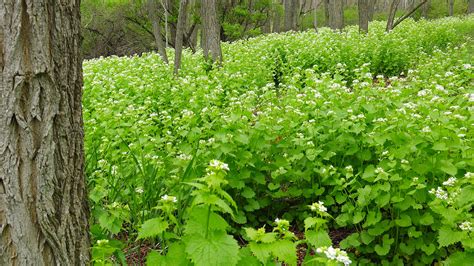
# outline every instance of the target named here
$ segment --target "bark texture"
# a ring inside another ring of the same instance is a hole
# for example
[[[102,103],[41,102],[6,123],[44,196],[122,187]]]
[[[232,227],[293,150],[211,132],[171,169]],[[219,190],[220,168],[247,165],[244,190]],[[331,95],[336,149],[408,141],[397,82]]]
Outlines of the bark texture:
[[[468,0],[468,14],[470,14],[474,13],[474,0]]]
[[[162,36],[161,29],[160,16],[157,14],[160,12],[159,3],[155,0],[149,0],[147,8],[148,8],[148,16],[152,23],[152,28],[153,36],[155,40],[155,45],[157,49],[158,52],[162,58],[165,63],[168,63],[168,58],[166,52],[165,46],[166,46]]]
[[[358,0],[358,4],[359,24],[359,28],[360,32],[363,32],[367,33],[368,32],[369,18],[369,0]]]
[[[55,0],[5,0],[0,3],[1,58],[0,103],[0,265],[89,265],[89,248],[88,209],[84,176],[83,129],[81,100],[82,96],[82,60],[80,54],[80,0],[61,1]]]
[[[422,17],[427,18],[428,18],[428,14],[431,6],[431,0],[428,0],[425,5],[422,6],[421,13]]]
[[[396,14],[400,0],[393,0],[390,6],[387,22],[386,29],[387,32],[392,30],[393,28],[394,23]]]
[[[188,0],[181,0],[180,5],[178,17],[177,29],[175,45],[175,58],[174,73],[177,74],[180,68],[183,45],[183,40],[186,26],[187,18],[187,10]]]
[[[448,0],[448,12],[449,16],[453,16],[454,14],[454,0]]]
[[[201,7],[202,31],[202,45],[204,56],[206,60],[211,60],[214,62],[222,63],[222,54],[220,44],[220,28],[217,17],[217,4],[216,0],[202,0]]]
[[[285,18],[284,23],[285,27],[285,31],[289,31],[291,30],[296,31],[298,30],[297,25],[299,6],[299,0],[284,0]]]
[[[329,19],[328,24],[330,28],[334,30],[341,29],[344,27],[344,11],[343,9],[344,5],[343,0],[331,0],[329,1],[328,2],[328,7]]]

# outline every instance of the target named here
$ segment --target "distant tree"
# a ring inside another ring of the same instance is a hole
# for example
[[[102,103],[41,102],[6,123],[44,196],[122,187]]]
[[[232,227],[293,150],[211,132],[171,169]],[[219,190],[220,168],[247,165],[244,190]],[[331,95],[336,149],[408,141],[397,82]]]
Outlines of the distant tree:
[[[164,11],[166,10],[160,11],[161,9],[159,6],[158,0],[148,0],[148,4],[146,7],[148,11],[148,16],[151,22],[152,26],[152,30],[155,42],[158,52],[162,58],[165,63],[168,63],[168,58],[166,52],[165,45],[166,47],[161,31],[161,17],[165,15],[163,14],[167,11]],[[158,14],[161,13],[162,16]]]
[[[369,19],[370,11],[371,7],[373,10],[373,6],[368,6],[370,5],[369,0],[358,0],[358,4],[359,24],[359,31],[367,33],[368,31]]]
[[[88,221],[89,214],[84,167],[82,100],[82,70],[81,45],[80,0],[61,1],[45,0],[2,0],[0,4],[1,25],[0,30],[0,63],[1,76],[0,81],[0,265],[90,265],[90,245]]]
[[[468,14],[470,14],[474,13],[474,0],[468,0]]]
[[[273,5],[273,10],[274,14],[273,21],[273,27],[272,31],[277,33],[281,31],[281,25],[282,7],[282,0],[274,0]]]
[[[202,32],[202,47],[205,59],[209,61],[222,63],[222,53],[220,45],[220,28],[217,16],[217,0],[202,0],[201,5]]]
[[[297,24],[299,12],[299,0],[284,0],[284,4],[285,12],[284,10],[285,15],[285,19],[284,23],[285,27],[285,31],[289,31],[292,30],[296,31],[298,28],[297,29]]]
[[[334,30],[341,29],[344,27],[344,0],[329,0],[331,1],[326,0],[327,2],[328,11],[329,19],[328,24],[330,28]]]
[[[453,16],[454,14],[454,0],[447,0],[448,4],[448,14],[449,16]]]
[[[393,0],[393,1],[390,7],[389,14],[387,22],[386,31],[388,32],[392,30],[398,25],[413,14],[414,12],[425,4],[426,4],[428,0],[423,0],[417,5],[399,18],[395,21],[395,18],[398,6],[400,2],[400,0]]]
[[[187,20],[187,10],[188,0],[181,0],[180,3],[178,19],[176,36],[175,47],[175,53],[174,70],[174,74],[178,74],[178,70],[180,69],[181,62],[181,58],[183,46],[183,39],[184,37]]]
[[[431,5],[431,0],[429,0],[426,2],[427,3],[423,5],[421,9],[421,13],[422,17],[427,18],[428,18],[428,13],[430,9]]]

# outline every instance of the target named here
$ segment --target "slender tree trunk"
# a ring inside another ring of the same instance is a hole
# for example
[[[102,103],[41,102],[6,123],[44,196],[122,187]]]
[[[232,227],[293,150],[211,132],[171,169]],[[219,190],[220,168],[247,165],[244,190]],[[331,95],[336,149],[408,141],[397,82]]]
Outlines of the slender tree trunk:
[[[186,26],[187,18],[187,4],[188,0],[181,0],[180,3],[177,27],[175,46],[175,53],[174,70],[174,74],[178,74],[178,70],[180,69],[181,59],[183,44],[183,39]]]
[[[324,4],[325,16],[325,24],[329,26],[330,15],[329,12],[330,14],[329,7],[329,1],[331,0],[322,0]]]
[[[394,17],[396,15],[390,16],[389,15],[389,20],[390,18],[392,19],[390,24],[389,26],[390,19],[387,23],[387,31],[389,31],[396,27],[398,25],[413,14],[413,13],[425,4],[429,0],[422,0],[419,4],[398,19],[394,22],[393,23]],[[396,8],[395,6],[395,11],[393,12],[396,12]],[[391,8],[391,12],[392,14],[392,10]],[[390,29],[389,27],[390,25]]]
[[[391,31],[393,28],[393,26],[395,19],[396,14],[400,0],[393,0],[390,6],[387,22],[386,29],[387,32]]]
[[[474,0],[468,0],[468,8],[467,13],[470,14],[474,13]]]
[[[454,0],[448,0],[448,10],[449,16],[453,16],[454,14]]]
[[[369,0],[358,0],[358,4],[359,24],[359,31],[367,33],[368,32],[369,18]]]
[[[220,27],[217,16],[217,5],[216,0],[202,0],[201,7],[202,29],[203,52],[206,60],[212,59],[213,62],[217,62],[222,63],[222,53],[220,45]]]
[[[83,126],[81,101],[82,97],[82,61],[80,53],[80,0],[61,1],[49,0],[5,0],[0,3],[0,28],[2,32],[0,96],[0,265],[89,265],[89,247],[88,208],[84,173]]]
[[[148,9],[148,16],[152,23],[152,28],[155,41],[155,43],[158,52],[162,58],[162,60],[166,63],[168,63],[168,58],[166,53],[165,44],[162,37],[160,19],[158,15],[156,14],[159,12],[158,3],[154,0],[149,0],[147,7]]]
[[[329,18],[329,27],[334,30],[342,29],[344,26],[344,11],[343,0],[330,0],[328,4]]]
[[[285,22],[284,20],[285,26],[285,31],[289,31],[292,30],[296,31],[297,29],[297,24],[299,5],[299,0],[284,0],[285,16]]]

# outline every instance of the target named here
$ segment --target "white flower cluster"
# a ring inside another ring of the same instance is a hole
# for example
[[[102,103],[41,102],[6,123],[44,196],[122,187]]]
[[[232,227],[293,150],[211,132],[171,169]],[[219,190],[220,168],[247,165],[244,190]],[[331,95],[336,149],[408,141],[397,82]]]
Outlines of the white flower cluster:
[[[450,177],[448,180],[443,182],[443,185],[446,186],[450,186],[450,187],[454,186],[457,180],[455,177]]]
[[[472,223],[468,221],[465,221],[459,225],[459,228],[464,231],[474,231],[474,228],[472,227]]]
[[[448,198],[448,193],[445,191],[440,187],[439,187],[435,190],[434,188],[429,191],[430,194],[434,194],[436,197],[437,198],[443,200],[447,200]]]
[[[177,198],[174,196],[170,196],[166,194],[162,196],[161,199],[163,201],[167,202],[171,202],[175,203],[177,202]]]
[[[320,201],[316,202],[311,205],[310,204],[310,209],[313,211],[317,211],[322,213],[326,213],[327,212],[327,208],[324,206],[324,202]]]
[[[209,163],[210,168],[214,169],[215,170],[223,170],[228,171],[230,170],[228,166],[229,165],[218,160],[211,160],[210,165]]]
[[[324,253],[326,257],[332,260],[335,260],[342,263],[346,266],[351,264],[352,262],[345,251],[341,250],[338,248],[334,248],[331,246],[329,247],[325,247],[317,248],[316,251],[318,253]]]

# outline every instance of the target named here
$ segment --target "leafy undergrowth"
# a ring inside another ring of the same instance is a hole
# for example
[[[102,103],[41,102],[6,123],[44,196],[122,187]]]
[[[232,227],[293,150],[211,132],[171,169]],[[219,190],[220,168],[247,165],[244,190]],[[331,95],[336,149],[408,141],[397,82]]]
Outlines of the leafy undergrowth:
[[[365,265],[386,263],[429,264],[446,260],[447,265],[461,265],[472,260],[474,254],[472,204],[474,200],[472,135],[474,94],[473,89],[473,42],[465,37],[474,26],[474,16],[425,22],[408,21],[389,34],[383,33],[383,24],[373,23],[369,35],[359,35],[356,28],[347,28],[342,34],[329,31],[275,34],[224,45],[225,62],[222,68],[205,65],[201,55],[185,54],[181,77],[173,78],[171,66],[164,65],[157,54],[128,58],[114,57],[88,61],[84,65],[84,112],[86,131],[87,172],[92,210],[93,259],[95,264],[126,263],[126,254],[147,253],[146,261],[151,265],[274,265],[282,262],[294,266],[301,255],[305,265],[333,264],[355,262]],[[339,244],[331,235],[346,232]]]

